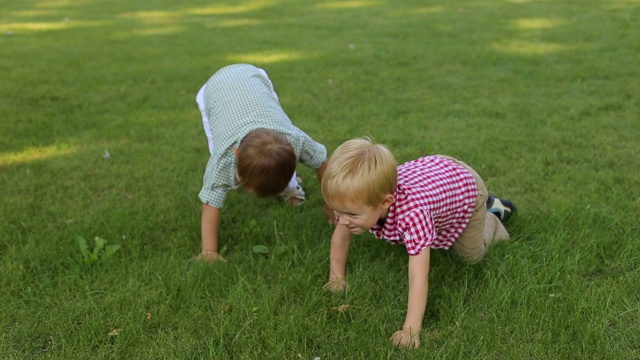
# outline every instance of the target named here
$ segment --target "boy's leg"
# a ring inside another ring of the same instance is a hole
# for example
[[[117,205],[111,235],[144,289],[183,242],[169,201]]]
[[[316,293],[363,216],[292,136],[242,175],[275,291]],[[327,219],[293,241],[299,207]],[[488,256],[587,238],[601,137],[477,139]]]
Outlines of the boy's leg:
[[[210,152],[211,154],[213,151],[213,143],[209,120],[206,114],[204,96],[206,84],[201,87],[197,94],[196,99],[197,104],[202,116],[203,125],[204,129],[207,139]]]
[[[478,186],[478,195],[474,212],[466,228],[457,240],[453,243],[452,248],[455,252],[469,262],[473,263],[482,259],[487,251],[488,244],[485,240],[486,212],[486,206],[487,192],[483,183],[479,183],[476,177],[476,182]]]
[[[464,162],[456,159],[452,159],[465,168],[472,174],[476,182],[478,195],[474,212],[469,223],[459,238],[454,243],[452,247],[453,250],[468,261],[473,263],[482,259],[491,243],[495,241],[509,240],[509,234],[498,218],[494,214],[486,212],[486,204],[488,196],[488,191],[482,179],[477,172]]]
[[[287,185],[287,189],[294,189],[298,187],[301,179],[297,176],[297,172],[295,170],[292,177],[290,180],[289,184]]]
[[[293,175],[286,189],[281,194],[285,201],[286,202],[295,205],[302,205],[305,200],[305,192],[299,184],[301,180],[297,175],[298,174],[294,171]]]
[[[508,232],[501,221],[495,214],[486,211],[485,222],[485,227],[483,237],[484,241],[488,241],[487,246],[491,244],[503,241],[509,240],[510,236]]]

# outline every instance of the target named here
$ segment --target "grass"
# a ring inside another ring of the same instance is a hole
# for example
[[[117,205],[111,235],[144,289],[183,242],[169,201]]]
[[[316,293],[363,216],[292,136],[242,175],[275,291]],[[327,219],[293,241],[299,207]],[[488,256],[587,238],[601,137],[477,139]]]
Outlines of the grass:
[[[490,0],[378,1],[160,1],[0,0],[0,273],[0,359],[316,359],[639,359],[640,273],[639,217],[640,213],[640,83],[639,2],[635,0],[579,1]],[[250,62],[268,70],[285,109],[297,125],[332,150],[345,139],[367,134],[388,145],[402,162],[428,153],[443,153],[463,159],[480,172],[491,191],[514,200],[521,211],[509,225],[514,241],[494,247],[480,265],[468,266],[446,251],[433,252],[429,301],[420,350],[398,350],[386,340],[403,323],[406,306],[406,252],[364,234],[353,243],[348,266],[349,291],[336,297],[320,289],[327,276],[330,229],[324,222],[318,183],[309,169],[300,168],[309,199],[303,208],[286,206],[276,199],[257,199],[237,191],[229,195],[222,220],[221,239],[227,263],[211,266],[188,261],[199,251],[199,189],[208,151],[194,98],[199,86],[218,68],[233,62]],[[93,263],[85,263],[75,240],[78,235],[92,243],[96,235],[121,248],[110,256],[102,255]],[[266,245],[266,255],[252,251],[255,245]],[[347,303],[347,312],[331,310]]]

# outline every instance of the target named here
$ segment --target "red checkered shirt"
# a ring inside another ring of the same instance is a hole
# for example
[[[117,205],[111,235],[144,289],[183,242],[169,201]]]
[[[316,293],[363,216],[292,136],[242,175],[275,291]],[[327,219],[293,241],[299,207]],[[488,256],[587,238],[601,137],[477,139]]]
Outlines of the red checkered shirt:
[[[474,211],[477,197],[477,188],[473,175],[462,166],[447,158],[436,156],[426,156],[398,166],[398,182],[394,204],[391,205],[384,226],[376,225],[369,230],[376,238],[384,239],[393,244],[404,244],[409,255],[417,255],[428,246],[433,249],[449,249],[466,227]]]

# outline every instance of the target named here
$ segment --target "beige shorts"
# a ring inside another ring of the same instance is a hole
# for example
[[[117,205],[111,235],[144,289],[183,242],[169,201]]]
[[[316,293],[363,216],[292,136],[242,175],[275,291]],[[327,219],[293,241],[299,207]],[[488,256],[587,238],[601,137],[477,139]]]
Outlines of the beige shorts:
[[[477,188],[477,197],[474,212],[467,226],[461,235],[452,245],[453,250],[467,261],[473,263],[477,262],[483,258],[488,248],[491,243],[498,240],[502,241],[510,239],[508,233],[498,218],[494,214],[486,212],[486,204],[488,196],[488,191],[480,175],[472,168],[464,162],[448,156],[437,155],[451,160],[462,166],[470,172],[474,178]]]

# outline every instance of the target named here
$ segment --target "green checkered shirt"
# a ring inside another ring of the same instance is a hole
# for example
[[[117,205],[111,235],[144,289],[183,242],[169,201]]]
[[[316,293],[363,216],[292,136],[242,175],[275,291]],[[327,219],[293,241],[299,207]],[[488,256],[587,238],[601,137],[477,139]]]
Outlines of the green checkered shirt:
[[[294,126],[272,93],[271,83],[264,72],[254,66],[245,64],[238,64],[225,67],[216,72],[205,84],[204,101],[205,112],[208,119],[213,145],[213,149],[204,174],[203,186],[199,194],[200,201],[221,209],[228,191],[236,187],[234,147],[238,147],[241,140],[250,131],[257,128],[268,128],[284,135],[292,145],[299,162],[314,169],[319,168],[328,156],[325,146],[315,141],[301,130]]]

